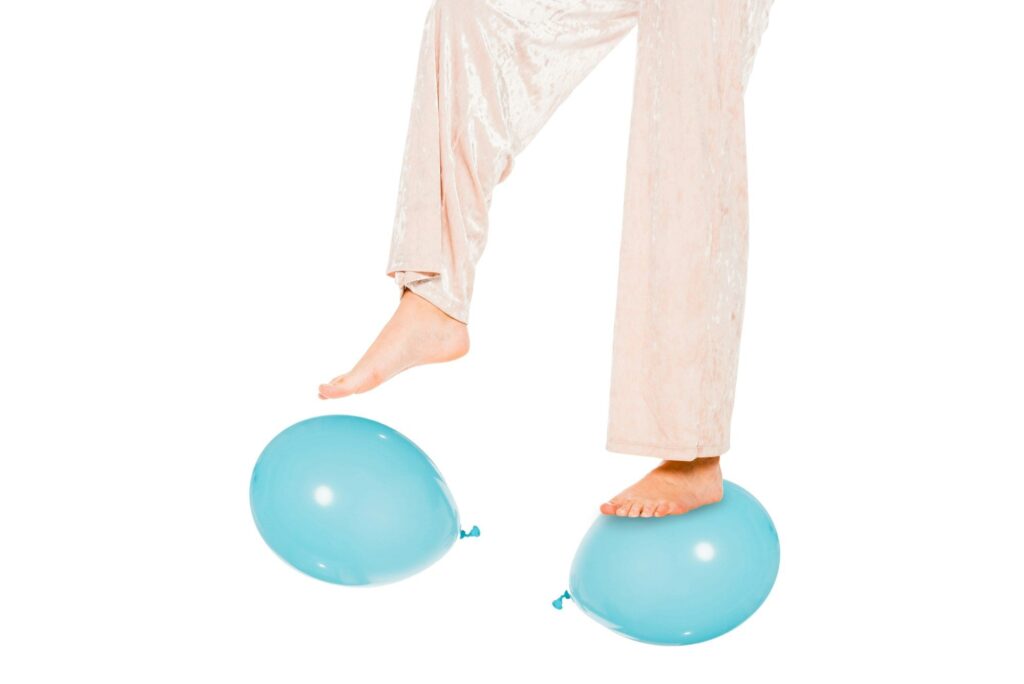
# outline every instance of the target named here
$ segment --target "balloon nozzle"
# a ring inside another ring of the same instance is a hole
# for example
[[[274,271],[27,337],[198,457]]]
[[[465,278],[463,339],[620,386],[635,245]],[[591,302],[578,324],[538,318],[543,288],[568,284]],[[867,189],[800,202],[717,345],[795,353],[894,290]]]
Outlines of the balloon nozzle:
[[[459,539],[462,539],[468,537],[480,537],[480,531],[478,527],[474,525],[469,532],[460,529]]]
[[[568,590],[565,590],[563,594],[553,601],[552,600],[552,604],[555,609],[561,610],[563,606],[563,600],[572,598]]]

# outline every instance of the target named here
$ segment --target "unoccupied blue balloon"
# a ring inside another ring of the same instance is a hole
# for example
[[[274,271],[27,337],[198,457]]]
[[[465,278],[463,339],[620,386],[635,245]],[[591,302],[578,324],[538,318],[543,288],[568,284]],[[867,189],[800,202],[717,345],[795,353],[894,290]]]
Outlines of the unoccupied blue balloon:
[[[284,430],[269,443],[254,466],[250,487],[250,502],[255,523],[264,540],[280,557],[306,574],[328,582],[345,585],[381,584],[396,581],[421,571],[442,557],[459,537],[459,516],[451,493],[434,464],[422,450],[399,432],[381,423],[356,416],[336,415],[307,419]]]
[[[761,504],[746,490],[727,480],[722,501],[683,514],[656,518],[631,518],[603,515],[596,520],[583,540],[573,561],[570,579],[571,598],[592,618],[622,635],[645,642],[670,645],[693,644],[717,637],[739,625],[755,612],[768,595],[776,579],[780,557],[779,540],[774,524]]]

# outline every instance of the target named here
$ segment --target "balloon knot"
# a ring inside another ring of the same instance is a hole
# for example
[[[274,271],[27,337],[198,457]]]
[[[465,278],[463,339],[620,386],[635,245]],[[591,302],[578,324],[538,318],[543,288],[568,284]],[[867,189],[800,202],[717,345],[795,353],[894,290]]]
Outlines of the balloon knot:
[[[555,609],[561,610],[563,606],[563,600],[572,598],[568,590],[565,590],[563,594],[553,601],[552,600],[552,604]]]
[[[468,537],[480,537],[480,531],[478,527],[474,525],[469,532],[460,529],[460,534],[459,538],[462,539]]]

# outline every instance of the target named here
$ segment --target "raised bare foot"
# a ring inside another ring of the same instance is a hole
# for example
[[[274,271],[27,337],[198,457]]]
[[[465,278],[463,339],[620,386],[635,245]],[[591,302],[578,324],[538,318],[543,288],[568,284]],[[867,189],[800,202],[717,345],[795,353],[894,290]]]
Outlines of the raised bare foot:
[[[633,517],[659,517],[684,513],[704,505],[721,501],[723,494],[723,482],[718,456],[685,461],[665,461],[636,483],[599,507],[603,514]]]
[[[453,360],[465,355],[469,348],[468,330],[465,324],[449,316],[425,299],[407,289],[403,293],[397,310],[373,343],[352,370],[319,387],[320,399],[337,398],[368,391],[401,372],[414,366]]]

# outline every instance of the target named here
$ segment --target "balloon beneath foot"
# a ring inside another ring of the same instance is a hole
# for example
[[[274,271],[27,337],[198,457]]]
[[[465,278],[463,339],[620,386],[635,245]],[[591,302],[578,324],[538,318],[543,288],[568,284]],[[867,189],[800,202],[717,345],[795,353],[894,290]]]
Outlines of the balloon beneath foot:
[[[657,518],[635,518],[601,515],[586,534],[572,563],[569,594],[585,613],[607,627],[627,637],[654,644],[682,645],[702,642],[728,632],[750,617],[766,599],[776,579],[781,554],[777,532],[767,512],[749,492],[726,480],[722,500],[687,513]]]

